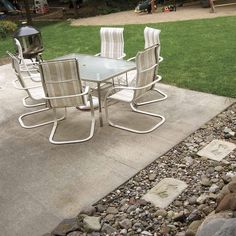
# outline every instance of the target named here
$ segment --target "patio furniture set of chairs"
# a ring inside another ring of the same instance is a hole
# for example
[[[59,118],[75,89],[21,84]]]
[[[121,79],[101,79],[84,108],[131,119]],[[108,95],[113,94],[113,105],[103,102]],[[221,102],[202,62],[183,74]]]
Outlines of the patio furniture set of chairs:
[[[34,128],[53,123],[53,127],[49,137],[49,141],[54,144],[59,144],[78,143],[86,141],[93,137],[95,128],[94,101],[92,93],[96,88],[91,89],[88,84],[81,80],[80,73],[80,61],[75,58],[59,60],[58,59],[38,62],[24,59],[19,41],[15,38],[15,42],[18,49],[18,55],[14,55],[8,51],[8,53],[12,60],[12,66],[15,72],[17,79],[13,82],[15,87],[25,91],[27,96],[23,98],[23,104],[26,108],[45,107],[21,115],[18,120],[21,126],[25,128]],[[145,46],[143,52],[138,52],[135,58],[129,60],[135,59],[136,69],[132,82],[125,74],[125,81],[119,82],[120,78],[112,78],[112,86],[106,94],[104,100],[104,105],[106,117],[108,124],[114,127],[137,133],[147,133],[154,130],[165,122],[165,118],[161,115],[141,110],[137,108],[143,105],[161,101],[167,98],[166,94],[154,87],[161,80],[161,76],[157,74],[159,64],[163,59],[160,55],[160,30],[146,27],[144,31]],[[89,135],[85,138],[73,140],[56,140],[54,137],[59,123],[66,118],[66,110],[70,107],[79,107],[88,106],[89,102],[91,124],[90,125]],[[147,130],[138,130],[116,124],[109,119],[109,101],[111,100],[126,102],[130,104],[132,111],[158,118],[158,122],[154,126]],[[101,45],[101,52],[95,56],[107,57],[115,59],[124,60],[125,55],[124,50],[123,28],[108,28],[104,27],[100,29]],[[47,111],[53,111],[53,119],[41,123],[26,125],[25,118]],[[160,94],[158,99],[143,102],[139,102],[139,99],[145,97],[149,91],[154,91]],[[57,110],[62,108],[66,109],[62,117],[58,117]]]

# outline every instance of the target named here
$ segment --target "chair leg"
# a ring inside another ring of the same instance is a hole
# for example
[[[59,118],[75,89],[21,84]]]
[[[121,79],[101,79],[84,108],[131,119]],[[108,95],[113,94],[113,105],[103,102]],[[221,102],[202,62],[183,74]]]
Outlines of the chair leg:
[[[35,111],[29,112],[22,115],[18,118],[18,120],[20,124],[23,128],[29,129],[38,127],[53,123],[54,123],[54,120],[52,120],[45,122],[34,125],[25,125],[24,121],[23,120],[25,117],[35,114],[43,112],[50,110],[50,108],[45,108]],[[61,121],[61,120],[65,119],[65,116],[62,117],[58,119],[57,120],[57,121]]]
[[[27,99],[29,99],[29,96],[27,96],[23,98],[22,101],[24,106],[28,108],[31,108],[41,106],[47,104],[43,102],[41,103],[34,104],[30,105],[32,104],[27,104]]]
[[[139,106],[153,103],[162,101],[166,99],[167,97],[167,95],[163,92],[155,88],[152,90],[162,95],[164,97],[157,99],[145,102],[140,102],[142,103],[134,102],[136,103],[134,104]]]
[[[161,119],[158,123],[151,128],[147,130],[137,130],[122,126],[114,124],[109,118],[107,102],[107,98],[105,101],[105,107],[106,119],[110,126],[111,126],[128,131],[135,133],[142,134],[148,133],[154,130],[160,126],[165,122],[165,118],[163,116],[153,113],[143,111],[138,109],[134,107],[137,104],[130,103],[130,105],[133,111],[139,113],[146,115],[157,117]]]
[[[53,144],[68,144],[79,143],[84,142],[89,140],[93,137],[95,128],[95,120],[93,104],[91,107],[91,121],[90,132],[89,136],[83,139],[71,140],[58,141],[54,140],[54,138],[58,124],[58,120],[56,118],[56,109],[54,108],[53,110],[55,119],[54,122],[53,127],[50,134],[49,138],[49,142]],[[92,104],[92,100],[92,96],[90,94],[89,97],[90,104]]]

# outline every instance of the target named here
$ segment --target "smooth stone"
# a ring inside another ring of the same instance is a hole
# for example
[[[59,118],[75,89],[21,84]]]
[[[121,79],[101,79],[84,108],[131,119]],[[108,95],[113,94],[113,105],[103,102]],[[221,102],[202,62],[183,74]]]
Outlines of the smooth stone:
[[[66,219],[61,222],[52,232],[52,234],[59,236],[64,236],[68,234],[69,232],[78,230],[79,228],[77,221],[77,218],[73,218],[71,219]]]
[[[209,187],[209,192],[214,193],[218,191],[219,191],[219,186],[215,184],[212,184],[210,188]]]
[[[214,218],[210,220],[208,219],[205,223],[205,220],[203,223],[198,229],[196,236],[234,236],[236,231],[236,219],[234,218],[229,219],[225,218]]]
[[[190,224],[186,233],[186,235],[195,235],[198,229],[202,223],[204,221],[200,220],[196,220],[194,221]]]
[[[225,195],[221,201],[220,202],[215,211],[216,213],[219,212],[229,210],[235,211],[236,209],[236,193],[230,193],[226,195]]]
[[[125,219],[121,221],[120,220],[119,224],[122,228],[127,229],[131,228],[132,227],[132,223],[129,219]]]
[[[111,234],[116,232],[116,229],[111,226],[111,225],[104,223],[102,227],[101,231],[107,233],[105,234],[111,235]]]
[[[221,166],[216,166],[215,169],[216,171],[221,172],[224,168]]]
[[[163,209],[160,209],[155,212],[155,216],[159,216],[166,217],[168,213],[167,212],[167,211]]]
[[[228,188],[231,193],[236,193],[236,182],[231,182],[228,184]]]
[[[142,231],[141,234],[143,236],[152,236],[153,234],[147,231]]]
[[[83,226],[86,231],[86,232],[99,231],[100,231],[101,227],[100,221],[100,217],[90,216],[86,216],[83,220]]]
[[[106,211],[106,213],[111,214],[117,214],[119,212],[117,208],[115,207],[108,207]]]

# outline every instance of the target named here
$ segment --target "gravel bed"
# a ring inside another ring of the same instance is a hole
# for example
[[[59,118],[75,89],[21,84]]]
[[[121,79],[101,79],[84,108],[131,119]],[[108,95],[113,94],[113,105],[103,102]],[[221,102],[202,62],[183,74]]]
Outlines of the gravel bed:
[[[77,231],[66,234],[70,236],[85,235],[97,236],[100,235],[151,235],[157,236],[172,235],[184,235],[191,222],[204,218],[216,208],[220,192],[224,186],[230,182],[236,173],[236,149],[220,162],[197,156],[197,152],[213,140],[218,139],[236,143],[236,103],[203,126],[179,144],[145,168],[128,181],[102,199],[90,209],[79,214],[77,219],[79,225]],[[186,182],[188,186],[186,190],[165,209],[160,209],[142,199],[142,196],[164,178],[176,178]],[[93,220],[97,218],[96,227],[99,223],[101,227],[94,231],[85,227],[85,219],[89,215]]]

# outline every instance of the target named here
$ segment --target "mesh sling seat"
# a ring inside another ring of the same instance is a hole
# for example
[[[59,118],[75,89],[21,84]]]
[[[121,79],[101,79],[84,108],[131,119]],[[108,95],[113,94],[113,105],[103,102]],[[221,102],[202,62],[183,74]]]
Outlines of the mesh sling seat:
[[[83,88],[80,78],[79,73],[79,62],[75,59],[67,59],[63,60],[42,62],[39,65],[42,76],[42,81],[44,89],[46,95],[45,99],[46,99],[49,107],[53,109],[54,115],[54,124],[50,134],[49,141],[54,144],[61,144],[78,143],[86,141],[92,138],[94,133],[95,125],[95,121],[93,103],[92,98],[89,87]],[[89,136],[82,139],[70,140],[65,140],[59,141],[54,139],[54,135],[55,135],[58,124],[57,115],[57,108],[65,108],[65,116],[66,114],[66,108],[79,106],[85,104],[84,96],[87,96],[90,103],[91,121]]]
[[[105,106],[106,118],[108,122],[111,126],[132,132],[143,134],[141,133],[147,133],[153,131],[165,122],[165,118],[161,115],[149,112],[142,111],[137,108],[139,105],[143,105],[153,103],[159,101],[158,99],[153,100],[140,103],[137,100],[146,96],[148,92],[152,90],[158,92],[155,88],[155,84],[159,81],[161,77],[155,74],[158,64],[158,59],[157,55],[158,45],[151,47],[142,52],[139,52],[136,57],[137,77],[135,86],[131,87],[122,87],[120,86],[111,88],[108,92],[105,97]],[[133,129],[119,125],[115,124],[109,119],[108,102],[110,100],[114,100],[126,102],[130,104],[132,111],[146,115],[158,117],[159,119],[158,123],[154,125],[154,126],[147,130],[139,130]],[[119,91],[115,93],[113,92],[119,90]]]
[[[41,106],[46,106],[45,100],[44,98],[45,96],[43,88],[41,83],[32,81],[30,77],[29,76],[25,76],[23,75],[21,70],[20,69],[19,59],[15,57],[15,56],[11,54],[12,62],[12,66],[15,71],[15,73],[17,77],[17,79],[13,81],[13,84],[16,89],[23,90],[27,93],[27,96],[23,98],[23,105],[28,108],[36,107]],[[54,122],[54,120],[52,120],[32,125],[26,125],[24,121],[24,118],[30,116],[43,112],[50,110],[48,109],[50,108],[46,107],[45,108],[30,112],[22,114],[18,119],[19,122],[22,127],[27,129],[34,128],[46,125]],[[27,99],[31,99],[32,101],[37,102],[34,104],[27,104]],[[60,120],[64,119],[64,117],[57,119]]]

